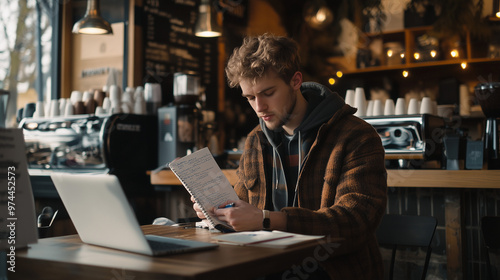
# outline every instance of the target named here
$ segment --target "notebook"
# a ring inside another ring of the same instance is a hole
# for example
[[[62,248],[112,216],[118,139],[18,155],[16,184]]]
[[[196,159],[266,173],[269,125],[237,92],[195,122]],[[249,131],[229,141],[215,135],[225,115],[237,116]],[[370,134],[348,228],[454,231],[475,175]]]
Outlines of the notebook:
[[[173,161],[169,163],[169,167],[179,179],[185,188],[199,205],[208,221],[210,229],[211,227],[223,232],[234,232],[234,230],[230,225],[214,216],[211,211],[215,207],[219,207],[229,200],[234,201],[240,200],[235,191],[216,162],[208,148],[206,147],[193,153]]]
[[[216,248],[218,244],[151,235],[144,235],[129,203],[116,176],[104,174],[95,175],[91,174],[52,173],[51,178],[68,213],[81,239],[84,243],[153,256],[167,255]]]

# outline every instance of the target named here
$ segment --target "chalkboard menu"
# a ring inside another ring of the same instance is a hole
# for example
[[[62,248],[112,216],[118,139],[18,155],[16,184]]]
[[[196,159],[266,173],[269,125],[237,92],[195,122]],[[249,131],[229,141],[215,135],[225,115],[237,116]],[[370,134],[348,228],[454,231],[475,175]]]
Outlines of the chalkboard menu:
[[[163,94],[163,105],[173,101],[173,75],[177,72],[187,73],[197,75],[200,79],[201,86],[206,89],[207,107],[213,109],[217,108],[217,97],[218,51],[217,38],[201,38],[194,35],[193,29],[197,19],[200,0],[145,0],[144,5],[143,23],[144,31],[144,56],[145,82],[161,82]]]

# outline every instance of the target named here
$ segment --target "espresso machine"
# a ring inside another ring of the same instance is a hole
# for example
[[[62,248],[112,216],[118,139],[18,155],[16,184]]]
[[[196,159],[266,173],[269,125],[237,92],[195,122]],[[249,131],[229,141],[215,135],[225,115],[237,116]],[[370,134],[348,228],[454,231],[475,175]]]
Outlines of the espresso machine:
[[[488,83],[480,83],[475,88],[475,94],[486,118],[486,122],[483,139],[484,143],[484,150],[485,158],[487,161],[488,169],[500,169],[499,131],[498,126],[497,119],[500,118],[500,82],[492,82]]]
[[[199,95],[200,81],[198,76],[192,74],[178,73],[174,73],[173,93],[175,104],[158,108],[158,147],[159,153],[158,162],[158,166],[163,165],[179,157],[185,156],[196,149],[199,135],[199,127],[201,114],[195,103],[199,100]]]
[[[428,114],[410,114],[408,115],[397,115],[374,117],[363,117],[364,120],[373,126],[381,138],[385,152],[386,164],[386,168],[400,168],[404,169],[409,168],[441,168],[442,155],[443,153],[442,136],[444,133],[445,123],[443,118]]]
[[[148,115],[120,114],[92,115],[88,114],[80,115],[33,118],[23,118],[18,126],[23,130],[26,147],[26,153],[29,173],[36,205],[45,206],[59,211],[56,222],[60,225],[65,224],[68,219],[61,201],[50,177],[50,173],[57,172],[89,174],[112,174],[117,176],[137,216],[138,221],[142,224],[150,223],[156,215],[150,201],[155,201],[154,192],[147,172],[157,167],[157,132],[156,117]],[[67,234],[72,232],[63,232]]]

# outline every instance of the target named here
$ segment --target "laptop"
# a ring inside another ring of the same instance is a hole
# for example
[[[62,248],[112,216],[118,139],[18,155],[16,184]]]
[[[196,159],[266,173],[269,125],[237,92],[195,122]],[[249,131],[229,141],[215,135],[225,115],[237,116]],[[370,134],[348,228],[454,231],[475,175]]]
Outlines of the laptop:
[[[81,239],[84,243],[147,255],[158,256],[217,248],[218,244],[151,235],[144,235],[133,211],[116,176],[105,174],[85,174],[51,173],[51,178],[68,213]]]

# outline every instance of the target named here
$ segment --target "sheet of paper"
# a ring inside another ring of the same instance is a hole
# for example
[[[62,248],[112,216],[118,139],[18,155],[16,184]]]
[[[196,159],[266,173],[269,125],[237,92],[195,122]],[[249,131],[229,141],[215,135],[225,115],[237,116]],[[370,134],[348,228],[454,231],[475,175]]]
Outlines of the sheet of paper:
[[[323,238],[326,236],[310,235],[306,235],[274,230],[273,232],[265,231],[249,231],[230,233],[222,235],[214,236],[213,239],[225,244],[257,246],[275,248],[285,248],[306,242]]]
[[[230,233],[213,237],[216,241],[227,242],[242,245],[247,245],[273,241],[274,240],[280,240],[289,238],[293,237],[293,234],[284,232],[257,231],[244,231],[242,232]]]
[[[285,248],[307,242],[324,238],[326,236],[311,235],[293,234],[293,236],[289,238],[273,240],[266,242],[253,244],[251,245],[255,246],[274,248]],[[272,231],[276,233],[281,232],[282,231]]]

